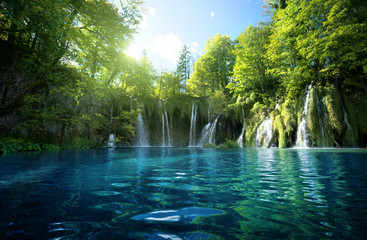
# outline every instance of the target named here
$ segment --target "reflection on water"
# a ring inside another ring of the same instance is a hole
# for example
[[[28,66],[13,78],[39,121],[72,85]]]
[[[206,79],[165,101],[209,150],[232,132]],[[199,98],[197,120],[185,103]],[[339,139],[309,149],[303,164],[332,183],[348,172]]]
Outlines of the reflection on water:
[[[366,150],[298,149],[246,149],[224,150],[193,148],[132,148],[83,151],[64,151],[56,153],[29,153],[0,156],[0,239],[27,239],[31,238],[48,239],[317,239],[363,239],[367,234],[366,226],[367,206],[367,154]]]

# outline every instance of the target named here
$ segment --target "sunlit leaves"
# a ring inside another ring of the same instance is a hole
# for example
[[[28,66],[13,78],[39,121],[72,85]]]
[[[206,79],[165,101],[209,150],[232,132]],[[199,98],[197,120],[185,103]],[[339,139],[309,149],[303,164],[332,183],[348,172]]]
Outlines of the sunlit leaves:
[[[262,24],[256,27],[250,26],[242,33],[241,33],[237,39],[238,44],[235,46],[236,63],[234,67],[234,81],[227,86],[234,94],[236,96],[240,94],[247,94],[249,97],[251,93],[256,92],[260,93],[260,95],[264,94],[268,96],[274,96],[276,83],[275,80],[269,71],[272,64],[271,60],[267,57],[267,48],[270,42],[269,38],[271,33],[271,26],[266,24]]]
[[[233,51],[234,47],[234,42],[227,36],[222,36],[218,34],[212,39],[209,39],[206,44],[205,50],[205,54],[200,57],[197,61],[194,66],[194,71],[192,76],[188,81],[189,92],[194,95],[199,96],[205,96],[215,92],[215,90],[227,91],[226,87],[230,81],[233,73],[233,69],[235,58]]]

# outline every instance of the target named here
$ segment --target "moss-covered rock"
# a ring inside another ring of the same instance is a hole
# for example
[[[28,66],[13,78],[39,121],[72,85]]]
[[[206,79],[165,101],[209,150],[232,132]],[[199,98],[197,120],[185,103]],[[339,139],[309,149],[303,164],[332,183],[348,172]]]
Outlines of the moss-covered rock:
[[[338,98],[337,93],[335,86],[336,85],[329,85],[325,87],[324,88],[324,103],[326,107],[329,122],[329,126],[331,129],[335,137],[335,141],[339,140],[342,133],[343,123],[343,113],[341,104]]]
[[[347,147],[358,147],[356,146],[362,147],[366,146],[367,142],[367,113],[366,109],[367,103],[367,93],[362,91],[354,94],[344,95],[345,106],[348,116],[348,120],[351,129],[348,129],[348,126],[345,127],[344,142]]]
[[[281,115],[277,115],[275,118],[274,122],[273,120],[274,126],[274,130],[275,128],[278,133],[278,147],[281,148],[286,148],[288,144],[286,129],[285,125],[284,124],[283,118]]]

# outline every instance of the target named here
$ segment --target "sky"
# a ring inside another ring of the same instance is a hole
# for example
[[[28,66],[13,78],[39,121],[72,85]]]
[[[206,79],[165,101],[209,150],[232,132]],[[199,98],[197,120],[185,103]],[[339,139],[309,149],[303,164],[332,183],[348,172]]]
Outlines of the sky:
[[[250,25],[255,25],[260,21],[265,21],[267,17],[262,6],[261,0],[145,0],[144,6],[145,12],[142,21],[139,26],[139,32],[135,35],[134,40],[129,46],[126,52],[130,55],[139,59],[144,49],[149,59],[158,71],[171,71],[176,69],[179,54],[185,44],[189,46],[194,59],[199,58],[204,52],[205,44],[209,38],[213,38],[216,34],[227,35],[234,39]]]

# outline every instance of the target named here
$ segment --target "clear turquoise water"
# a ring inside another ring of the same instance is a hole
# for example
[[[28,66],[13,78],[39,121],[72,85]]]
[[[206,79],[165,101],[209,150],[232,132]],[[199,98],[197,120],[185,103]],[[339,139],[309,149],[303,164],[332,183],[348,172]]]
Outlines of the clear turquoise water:
[[[367,232],[367,150],[350,150],[320,149],[313,150],[281,149],[244,149],[226,150],[191,148],[130,148],[80,151],[65,151],[54,153],[29,153],[0,156],[0,239],[366,239]]]

